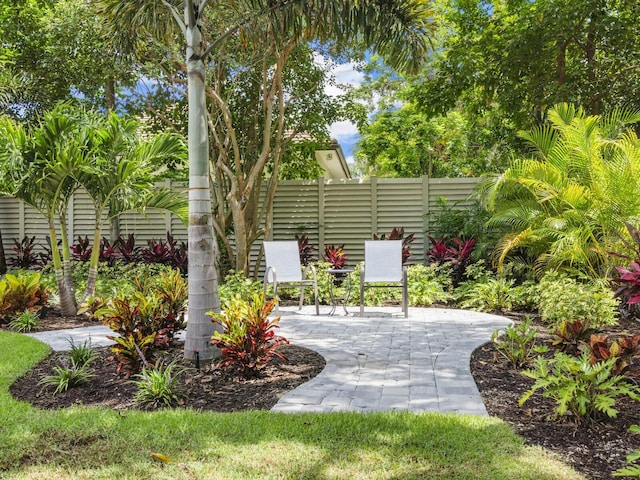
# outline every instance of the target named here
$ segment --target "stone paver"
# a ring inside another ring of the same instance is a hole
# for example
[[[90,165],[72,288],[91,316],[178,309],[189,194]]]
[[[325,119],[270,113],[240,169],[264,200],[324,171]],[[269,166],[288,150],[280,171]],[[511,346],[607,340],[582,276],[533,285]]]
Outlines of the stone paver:
[[[411,308],[405,320],[398,308],[368,307],[364,317],[359,317],[357,307],[348,308],[357,315],[326,316],[330,307],[321,307],[321,316],[316,316],[313,308],[281,307],[280,333],[294,344],[315,350],[325,358],[327,365],[319,375],[283,396],[272,410],[282,412],[380,411],[385,410],[432,411],[488,415],[470,372],[469,359],[474,349],[489,340],[494,330],[506,328],[511,322],[504,317],[471,311],[428,308]],[[70,350],[70,338],[76,345],[89,339],[94,347],[112,343],[106,336],[112,333],[107,327],[98,326],[77,329],[29,334],[51,345],[54,350]]]

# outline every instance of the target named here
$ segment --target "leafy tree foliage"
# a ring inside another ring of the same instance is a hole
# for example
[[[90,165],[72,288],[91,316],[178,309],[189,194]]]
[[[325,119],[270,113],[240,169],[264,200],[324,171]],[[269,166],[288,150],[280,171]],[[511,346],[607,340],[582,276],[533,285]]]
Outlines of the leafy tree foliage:
[[[93,106],[113,108],[116,80],[128,85],[135,81],[136,77],[128,57],[114,49],[112,39],[105,34],[104,24],[92,9],[92,2],[79,2],[72,0],[29,0],[22,2],[7,2],[0,10],[0,36],[3,40],[0,50],[0,113],[9,114],[18,118],[30,118],[34,114],[51,108],[59,101],[74,98]],[[10,97],[1,98],[3,90],[12,92]],[[20,89],[11,88],[15,80],[19,81]]]
[[[541,121],[547,107],[559,102],[569,102],[583,106],[589,114],[600,114],[616,107],[640,108],[640,100],[636,94],[640,85],[640,26],[636,20],[640,15],[640,4],[632,0],[512,0],[452,0],[441,19],[453,33],[443,43],[441,53],[430,70],[422,73],[421,80],[413,83],[414,97],[426,112],[444,114],[461,102],[477,111],[483,111],[496,101],[521,130]]]

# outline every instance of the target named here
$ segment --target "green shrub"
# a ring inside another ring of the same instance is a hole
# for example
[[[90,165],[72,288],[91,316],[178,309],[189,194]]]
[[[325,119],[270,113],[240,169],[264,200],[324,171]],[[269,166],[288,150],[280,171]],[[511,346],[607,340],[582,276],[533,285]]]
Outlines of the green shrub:
[[[512,310],[513,306],[511,295],[514,281],[503,278],[489,278],[483,282],[474,282],[461,299],[460,307],[481,311],[491,311]]]
[[[538,287],[538,307],[542,320],[553,325],[558,325],[565,321],[571,321],[580,320],[586,322],[590,328],[598,329],[606,325],[613,325],[617,323],[618,300],[614,298],[612,289],[599,285],[579,283],[571,278],[550,274],[543,277]]]
[[[94,376],[93,372],[87,364],[83,365],[78,365],[72,360],[66,358],[62,358],[59,365],[53,368],[54,374],[45,377],[38,383],[44,386],[55,386],[54,394],[65,392],[70,388],[82,384],[87,383],[90,378]]]
[[[437,265],[433,264],[429,266],[419,264],[409,266],[407,274],[408,292],[408,297],[409,305],[414,306],[429,306],[436,302],[441,303],[446,303],[453,298],[447,287],[451,287],[451,275],[445,276],[439,273],[439,269]]]
[[[173,407],[179,404],[184,396],[180,390],[178,380],[179,376],[188,369],[184,368],[176,371],[176,360],[164,366],[158,361],[154,367],[144,367],[141,373],[134,376],[135,380],[131,381],[136,385],[137,390],[134,396],[134,401],[139,404],[147,406],[151,405],[155,407],[163,405],[167,407]]]
[[[616,361],[614,358],[592,364],[587,354],[583,354],[578,357],[566,354],[562,352],[557,352],[553,359],[549,360],[538,356],[534,368],[523,372],[527,376],[535,380],[534,386],[519,399],[519,404],[523,405],[535,392],[541,391],[544,397],[550,398],[556,402],[555,413],[559,418],[570,413],[576,423],[595,420],[598,414],[603,414],[610,418],[616,418],[618,411],[614,408],[618,397],[627,396],[635,400],[640,400],[640,388],[627,381],[623,376],[617,376],[612,373]]]
[[[281,317],[270,319],[268,317],[275,305],[273,300],[265,302],[262,292],[254,294],[251,303],[236,297],[219,313],[210,312],[213,322],[223,326],[223,332],[215,332],[211,342],[220,349],[222,357],[217,367],[239,367],[243,376],[248,377],[257,375],[271,360],[274,356],[283,359],[287,358],[277,350],[281,345],[288,344],[288,340],[283,337],[275,335],[275,330],[278,326]]]
[[[18,315],[9,323],[9,327],[13,330],[22,333],[31,332],[40,325],[40,319],[37,313],[26,310]]]
[[[233,298],[237,297],[246,300],[250,300],[253,296],[253,294],[258,293],[264,288],[261,282],[247,278],[243,271],[230,270],[225,277],[224,282],[220,284],[218,290],[220,298],[221,304],[224,305],[228,304]]]
[[[530,317],[526,317],[519,325],[506,327],[502,336],[499,330],[494,331],[491,339],[497,352],[510,364],[516,368],[520,368],[528,364],[535,353],[541,353],[547,350],[544,346],[536,346],[536,341],[538,329],[531,326],[532,321]]]

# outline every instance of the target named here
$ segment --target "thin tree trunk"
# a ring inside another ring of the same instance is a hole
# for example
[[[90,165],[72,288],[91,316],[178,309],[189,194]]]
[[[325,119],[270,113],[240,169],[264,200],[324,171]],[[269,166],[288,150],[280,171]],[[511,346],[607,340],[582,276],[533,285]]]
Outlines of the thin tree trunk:
[[[0,274],[5,274],[7,271],[6,258],[3,243],[1,231],[0,232]]]
[[[66,216],[62,212],[59,216],[62,247],[62,266],[64,278],[67,290],[69,293],[69,299],[73,304],[73,308],[77,313],[77,301],[76,301],[72,275],[70,249],[68,235]]]
[[[216,244],[213,231],[208,152],[208,127],[205,94],[205,67],[202,55],[204,51],[203,40],[197,14],[200,1],[186,0],[185,5],[186,41],[187,45],[188,101],[189,206],[188,248],[189,258],[189,294],[188,319],[184,350],[184,358],[206,360],[213,358],[218,351],[211,346],[210,340],[216,328],[207,314],[210,311],[220,312],[216,266]]]
[[[54,226],[51,225],[49,229],[50,231],[50,245],[52,253],[52,257],[58,290],[61,312],[63,316],[75,316],[77,313],[77,308],[75,303],[75,299],[72,292],[69,292],[65,278],[61,259],[57,244],[57,239]]]
[[[100,247],[101,229],[97,226],[94,230],[92,249],[86,286],[81,302],[84,303],[89,298],[95,295],[96,279],[97,281],[99,259],[100,255]]]

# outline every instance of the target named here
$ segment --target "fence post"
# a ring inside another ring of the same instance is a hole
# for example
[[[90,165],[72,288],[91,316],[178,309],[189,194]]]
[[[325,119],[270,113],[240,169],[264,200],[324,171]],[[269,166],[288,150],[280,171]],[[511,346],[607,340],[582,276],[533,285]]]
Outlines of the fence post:
[[[324,251],[325,237],[325,180],[323,176],[318,178],[318,243],[319,259],[321,259],[322,252]]]
[[[373,238],[373,235],[378,233],[377,203],[377,177],[373,175],[370,179],[371,205],[371,238]]]
[[[430,194],[429,189],[430,177],[426,175],[421,176],[422,184],[422,193],[423,215],[423,224],[424,244],[425,254],[429,247],[428,246],[429,224],[430,202],[429,198]]]
[[[25,204],[22,200],[18,200],[18,208],[19,228],[19,234],[18,241],[22,240],[26,234],[25,230],[26,220]]]
[[[165,228],[166,232],[168,232],[172,235],[173,235],[172,228],[172,215],[171,213],[167,211],[164,215],[165,219]],[[171,179],[165,179],[164,183],[164,187],[170,190],[171,190]]]

